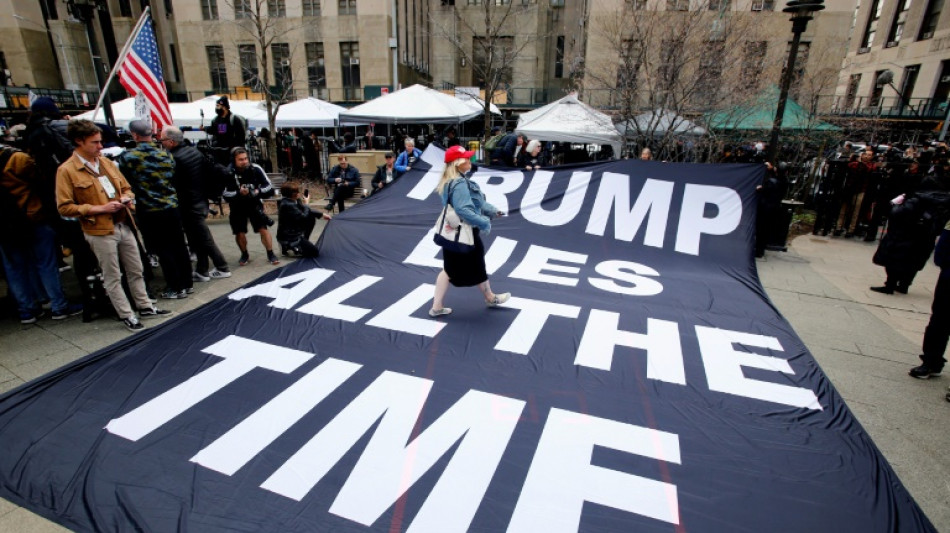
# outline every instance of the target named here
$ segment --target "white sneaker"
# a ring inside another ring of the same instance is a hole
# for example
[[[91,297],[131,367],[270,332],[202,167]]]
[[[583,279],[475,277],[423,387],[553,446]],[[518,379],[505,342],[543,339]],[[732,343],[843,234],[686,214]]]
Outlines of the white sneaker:
[[[207,275],[202,274],[196,271],[192,274],[193,281],[202,282],[210,282],[211,278]]]
[[[487,300],[486,303],[489,307],[495,307],[501,305],[505,303],[510,299],[511,295],[510,293],[503,293],[499,294],[496,294],[492,300]]]
[[[438,310],[434,309],[430,309],[428,313],[431,317],[436,317],[448,315],[452,312],[452,308],[444,307]]]
[[[222,279],[231,277],[232,273],[229,271],[221,271],[216,268],[214,268],[209,271],[208,276],[213,279]]]

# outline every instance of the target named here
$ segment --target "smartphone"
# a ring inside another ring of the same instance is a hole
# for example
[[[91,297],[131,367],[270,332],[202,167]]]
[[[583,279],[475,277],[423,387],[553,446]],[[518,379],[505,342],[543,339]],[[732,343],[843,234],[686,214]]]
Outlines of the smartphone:
[[[309,197],[309,189],[305,189],[303,193],[304,198],[305,197]]]

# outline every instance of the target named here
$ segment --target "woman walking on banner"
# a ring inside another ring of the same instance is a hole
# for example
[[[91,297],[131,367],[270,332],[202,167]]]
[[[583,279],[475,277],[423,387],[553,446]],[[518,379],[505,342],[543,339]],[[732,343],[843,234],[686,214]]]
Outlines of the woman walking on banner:
[[[474,237],[474,246],[471,251],[462,253],[443,248],[444,267],[437,277],[433,305],[429,312],[429,316],[436,317],[450,314],[452,309],[444,306],[444,299],[450,284],[459,287],[478,286],[488,306],[493,307],[503,304],[510,299],[510,293],[497,294],[492,291],[488,278],[484,257],[485,250],[479,234],[491,232],[491,218],[504,216],[503,212],[487,202],[478,185],[468,179],[465,175],[471,168],[470,159],[474,152],[465,150],[460,146],[453,146],[446,151],[444,160],[446,165],[436,190],[440,194],[443,206],[447,204],[451,205],[461,220],[472,226]]]

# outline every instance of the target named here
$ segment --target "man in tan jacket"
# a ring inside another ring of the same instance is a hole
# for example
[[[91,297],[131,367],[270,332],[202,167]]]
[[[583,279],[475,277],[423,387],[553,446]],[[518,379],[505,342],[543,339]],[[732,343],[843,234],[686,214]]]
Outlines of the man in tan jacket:
[[[134,201],[129,184],[112,161],[100,155],[102,149],[101,130],[90,120],[73,120],[68,125],[67,136],[75,148],[73,155],[58,168],[56,180],[57,208],[61,216],[79,218],[86,239],[97,258],[102,271],[104,287],[119,316],[130,331],[138,331],[144,328],[133,311],[122,287],[120,264],[125,271],[129,288],[141,317],[151,317],[169,314],[169,311],[155,308],[147,296],[137,241],[131,227],[133,223],[131,211]]]

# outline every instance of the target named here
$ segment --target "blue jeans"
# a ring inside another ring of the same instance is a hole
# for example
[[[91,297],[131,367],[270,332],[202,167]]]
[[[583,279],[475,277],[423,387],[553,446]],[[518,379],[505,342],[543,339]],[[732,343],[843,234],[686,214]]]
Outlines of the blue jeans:
[[[42,298],[43,294],[38,294],[31,281],[32,273],[38,276],[44,290],[51,301],[53,312],[65,311],[69,304],[64,294],[60,280],[55,234],[52,228],[45,224],[35,224],[25,232],[21,241],[0,243],[0,251],[10,290],[16,300],[20,314],[37,312],[36,300]]]

